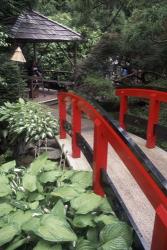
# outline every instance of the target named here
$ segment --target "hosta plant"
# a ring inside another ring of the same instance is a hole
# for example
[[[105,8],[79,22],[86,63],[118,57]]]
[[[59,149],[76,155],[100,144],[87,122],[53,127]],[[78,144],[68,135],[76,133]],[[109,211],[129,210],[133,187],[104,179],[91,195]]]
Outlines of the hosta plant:
[[[25,102],[23,99],[19,99],[19,101],[15,103],[6,102],[3,106],[0,107],[0,121],[2,124],[6,124],[5,128],[1,132],[6,139],[8,140],[11,145],[13,145],[16,152],[18,154],[24,153],[25,146],[29,143],[32,142],[36,143],[47,138],[54,138],[57,133],[58,123],[51,113],[49,109],[45,106],[45,107],[39,104],[29,101]]]
[[[19,249],[30,250],[121,250],[130,250],[132,242],[132,229],[125,223],[118,220],[111,208],[106,198],[103,198],[93,193],[92,188],[92,173],[72,170],[61,170],[57,163],[47,160],[47,154],[39,156],[28,168],[24,168],[19,169],[15,167],[15,162],[13,161],[0,166],[0,180],[1,184],[0,193],[0,249],[9,250]]]

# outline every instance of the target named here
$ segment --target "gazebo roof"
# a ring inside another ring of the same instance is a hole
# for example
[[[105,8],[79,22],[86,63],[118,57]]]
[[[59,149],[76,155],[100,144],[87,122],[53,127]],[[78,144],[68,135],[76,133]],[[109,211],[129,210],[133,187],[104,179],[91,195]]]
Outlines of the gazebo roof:
[[[34,42],[40,42],[71,41],[75,41],[80,40],[82,39],[80,34],[65,26],[57,22],[53,21],[42,15],[36,12],[36,11],[31,10],[25,12],[18,17],[13,27],[11,28],[9,36],[13,39],[15,40],[27,42],[29,41]]]

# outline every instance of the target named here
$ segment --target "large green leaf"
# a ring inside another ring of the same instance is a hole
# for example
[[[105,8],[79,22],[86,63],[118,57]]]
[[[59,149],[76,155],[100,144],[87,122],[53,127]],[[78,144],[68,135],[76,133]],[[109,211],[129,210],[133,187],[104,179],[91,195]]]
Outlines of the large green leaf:
[[[129,248],[125,240],[121,237],[116,237],[118,238],[115,238],[102,245],[99,250],[129,250]]]
[[[110,204],[109,203],[106,197],[104,197],[101,202],[100,206],[99,206],[98,210],[104,213],[112,213],[113,215],[113,211]]]
[[[43,165],[43,171],[50,171],[58,169],[58,165],[57,164],[59,163],[55,162],[54,162],[50,160],[46,160],[45,165]]]
[[[78,239],[76,246],[76,250],[96,250],[97,248],[95,244],[95,243],[89,241],[84,239],[80,239],[79,241]]]
[[[84,188],[92,186],[92,172],[88,171],[77,171],[76,173],[72,175],[71,180],[72,183],[79,183],[81,187],[86,187]]]
[[[35,201],[39,201],[45,199],[45,196],[41,194],[39,194],[39,193],[35,191],[36,192],[31,193],[30,198],[29,196],[29,200],[30,202]]]
[[[59,177],[60,181],[64,182],[63,181],[67,180],[71,182],[71,177],[77,172],[73,170],[64,170],[63,169],[62,174],[60,178]]]
[[[42,183],[53,182],[57,180],[57,178],[61,176],[62,175],[62,171],[58,170],[53,170],[55,171],[50,171],[42,173],[39,177],[39,181]]]
[[[27,197],[27,193],[25,192],[17,191],[16,196],[17,201],[19,201],[26,198]]]
[[[7,203],[0,203],[0,217],[1,217],[8,214],[15,209],[9,204]]]
[[[10,171],[10,170],[15,168],[16,164],[15,160],[8,162],[3,164],[3,165],[0,166],[0,172],[2,172],[6,173]]]
[[[22,230],[24,230],[26,232],[37,232],[35,231],[39,228],[40,224],[40,218],[34,217],[31,218],[31,219],[26,222],[22,225]]]
[[[41,185],[41,184],[37,179],[36,183],[37,189],[39,193],[43,193],[43,185]]]
[[[108,225],[105,226],[100,233],[100,241],[103,243],[105,243],[115,238],[121,237],[125,240],[126,244],[130,247],[132,243],[132,230],[130,226],[123,222],[118,222],[116,223],[115,223]]]
[[[32,175],[27,173],[27,175],[26,173],[23,177],[23,187],[27,190],[31,192],[35,191],[37,188],[37,180],[36,176]]]
[[[51,215],[43,215],[42,219],[41,220],[39,228],[36,230],[35,231],[36,234],[45,240],[53,242],[57,242],[76,241],[77,239],[77,237],[70,227],[70,226],[63,218],[63,220],[58,217],[54,216],[50,214]]]
[[[66,186],[72,188],[79,193],[85,193],[85,188],[81,186],[80,185],[79,183],[75,183],[71,184],[67,183],[64,183],[63,186],[65,187]]]
[[[8,217],[8,222],[11,224],[15,224],[20,228],[21,226],[32,218],[32,213],[29,211],[23,212],[22,210],[18,210],[15,212],[11,213]]]
[[[29,204],[30,209],[33,209],[31,210],[37,209],[39,205],[39,201],[34,201],[36,202],[30,203]]]
[[[27,238],[22,239],[16,240],[15,240],[10,243],[10,245],[5,249],[8,250],[13,250],[17,249],[21,246],[25,244],[27,242]]]
[[[9,183],[9,179],[4,175],[0,175],[0,183],[3,184],[8,184]]]
[[[93,215],[89,214],[85,214],[87,215],[76,215],[73,220],[73,222],[72,222],[75,227],[81,228],[88,227],[86,226],[94,227],[95,225],[93,221]]]
[[[53,190],[54,191],[50,194],[54,196],[61,197],[63,200],[68,201],[69,201],[74,198],[79,196],[79,194],[73,187],[67,186],[61,186],[63,187],[59,187]]]
[[[7,218],[8,220],[7,216],[4,216],[0,218],[0,228],[2,228],[7,225],[8,225],[8,221]]]
[[[116,216],[110,215],[101,214],[101,215],[95,217],[94,221],[97,223],[102,223],[106,225],[108,224],[117,223],[119,222],[118,218]]]
[[[6,226],[1,229],[0,230],[0,246],[2,246],[8,242],[10,242],[13,238],[13,237],[19,233],[19,228],[18,230],[17,226],[13,225],[8,225]]]
[[[6,176],[0,175],[0,185],[1,183],[0,190],[0,197],[4,197],[10,194],[11,194],[12,191],[10,187],[8,178]]]
[[[59,244],[50,245],[52,244],[50,243],[42,240],[41,239],[33,249],[34,250],[62,250],[62,246]]]
[[[89,228],[87,231],[87,235],[86,233],[87,239],[88,241],[89,239],[89,241],[97,243],[98,242],[99,234],[97,227],[95,228]]]
[[[73,199],[71,202],[71,207],[75,209],[77,214],[86,214],[92,211],[93,211],[98,208],[101,202],[101,197],[93,193],[85,193],[83,194],[82,194],[78,197]]]
[[[7,184],[2,184],[1,188],[0,189],[0,197],[4,197],[10,194],[11,194],[11,189],[9,185]]]
[[[43,168],[46,166],[48,155],[47,153],[43,153],[43,154],[39,156],[36,160],[32,162],[28,171],[33,175],[38,175],[41,171],[42,173]]]
[[[56,216],[61,218],[65,218],[66,214],[66,212],[63,202],[60,200],[58,200],[58,201],[54,207],[52,208],[51,213]]]

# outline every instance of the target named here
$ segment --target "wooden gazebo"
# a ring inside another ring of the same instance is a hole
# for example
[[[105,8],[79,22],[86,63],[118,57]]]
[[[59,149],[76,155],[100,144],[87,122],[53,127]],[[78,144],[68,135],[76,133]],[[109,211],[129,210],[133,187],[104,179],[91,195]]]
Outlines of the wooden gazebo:
[[[77,45],[82,39],[81,35],[80,34],[65,26],[55,21],[51,20],[37,12],[33,10],[28,10],[23,13],[17,18],[15,23],[12,27],[9,32],[9,37],[13,43],[14,43],[21,46],[25,44],[26,43],[31,43],[33,44],[34,54],[34,61],[39,61],[37,60],[36,45],[38,43],[46,43],[46,49],[48,45],[48,44],[54,42],[58,43],[60,48],[69,61],[73,69],[74,74],[75,73],[76,65],[76,57]],[[61,47],[60,43],[62,43],[72,42],[74,45],[73,58],[71,59]]]
[[[77,44],[77,42],[82,40],[82,38],[80,34],[65,26],[55,21],[51,20],[37,12],[33,10],[28,10],[20,15],[11,29],[9,33],[9,37],[16,43],[20,44],[29,43],[33,43],[34,47],[34,56],[36,60],[36,43],[41,43],[62,42],[74,42],[74,45],[78,45]],[[77,46],[74,46],[75,50]],[[74,50],[74,54],[77,54],[76,53]],[[75,61],[74,64],[75,66]]]

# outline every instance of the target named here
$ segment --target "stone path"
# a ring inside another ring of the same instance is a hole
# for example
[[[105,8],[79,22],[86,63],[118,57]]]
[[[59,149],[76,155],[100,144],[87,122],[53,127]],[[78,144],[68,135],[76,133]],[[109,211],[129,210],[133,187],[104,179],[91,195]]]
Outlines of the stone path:
[[[112,180],[116,189],[124,202],[141,234],[143,244],[147,250],[150,250],[155,216],[155,212],[154,209],[131,174],[126,167],[122,161],[115,152],[113,148],[109,145],[108,152],[108,157],[107,170],[108,174]],[[145,140],[133,134],[128,134],[138,145],[164,176],[167,178],[167,170],[166,172],[167,164],[167,152],[157,147],[153,149],[149,149],[145,147]],[[72,159],[71,144],[71,139],[68,135],[65,140],[60,140],[58,135],[57,139],[61,147],[63,144],[63,149],[67,156],[68,161],[70,166],[77,170],[82,170],[91,171],[91,168],[82,153],[81,158],[77,159]],[[82,135],[93,149],[93,123],[88,119],[84,118],[82,121]],[[52,106],[53,114],[58,118],[58,105]],[[71,118],[69,114],[66,119],[71,123]]]
[[[122,161],[111,146],[109,146],[108,151],[108,158],[107,171],[114,185],[125,204],[141,234],[143,245],[146,247],[144,248],[149,250],[151,246],[152,235],[155,216],[155,211],[151,204],[135,180]],[[128,134],[138,145],[144,152],[148,157],[157,167],[162,174],[167,178],[167,170],[166,172],[167,164],[167,153],[163,150],[157,147],[150,150],[145,147],[145,140],[132,134]],[[82,170],[91,170],[91,169],[85,158],[82,154],[80,159],[73,159],[71,151],[71,139],[68,135],[66,140],[61,140],[58,138],[60,145],[65,144],[64,150],[69,153],[67,153],[67,157],[70,165],[75,169]],[[88,119],[82,119],[82,135],[93,148],[93,123]],[[70,121],[70,116],[68,116],[68,120]]]

